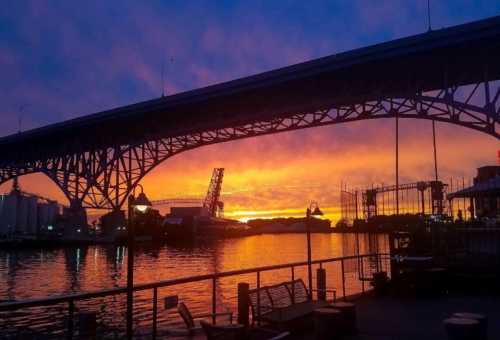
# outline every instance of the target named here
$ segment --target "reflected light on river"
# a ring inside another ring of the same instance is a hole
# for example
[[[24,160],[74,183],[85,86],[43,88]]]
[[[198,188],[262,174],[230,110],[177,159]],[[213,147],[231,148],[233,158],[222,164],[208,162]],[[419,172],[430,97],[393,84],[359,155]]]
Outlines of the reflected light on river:
[[[68,248],[0,250],[0,299],[18,299],[90,291],[126,285],[126,246],[95,246]],[[139,245],[135,261],[135,283],[142,283],[216,272],[301,261],[306,261],[306,237],[302,234],[267,234],[235,239],[216,240],[174,245],[156,246]],[[314,259],[318,259],[351,255],[356,252],[354,234],[312,234],[312,254]],[[376,245],[371,245],[366,235],[361,235],[360,240],[360,253],[383,251],[387,249],[387,242],[384,237],[379,237],[378,250]]]
[[[123,246],[100,246],[42,249],[22,249],[0,250],[0,300],[20,300],[30,298],[93,291],[126,285],[126,265],[127,249]],[[234,239],[216,240],[183,244],[158,246],[138,245],[135,261],[135,284],[151,282],[232,270],[306,261],[306,234],[267,234]],[[354,255],[358,247],[354,234],[312,234],[312,259],[322,259]],[[194,313],[208,312],[207,308],[211,305],[211,282],[199,282],[158,289],[160,297],[174,294],[187,303]],[[221,309],[236,309],[236,290],[238,282],[248,282],[251,286],[255,286],[255,274],[224,278],[217,281],[217,306]],[[359,253],[364,254],[388,251],[388,241],[385,235],[359,235]],[[124,309],[124,301],[121,297],[114,300],[89,301],[85,308],[116,311]],[[264,285],[290,280],[290,269],[263,273],[261,277]],[[151,291],[136,292],[136,311],[145,315],[151,310]],[[328,286],[340,290],[341,284],[339,264],[326,264]],[[357,274],[356,262],[346,263],[346,276],[355,278]],[[362,288],[357,280],[355,284],[348,283],[347,293],[357,293]],[[306,267],[297,267],[295,273],[296,277],[306,278]],[[160,322],[167,322],[167,316],[163,315]],[[27,322],[29,316],[25,316],[23,320]],[[47,312],[47,319],[51,312]]]

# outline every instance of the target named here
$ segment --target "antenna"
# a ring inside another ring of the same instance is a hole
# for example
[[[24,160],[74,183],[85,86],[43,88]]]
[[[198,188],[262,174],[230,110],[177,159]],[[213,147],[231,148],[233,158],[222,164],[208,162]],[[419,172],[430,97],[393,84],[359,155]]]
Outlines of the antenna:
[[[427,9],[428,25],[428,32],[432,31],[431,20],[431,11],[430,0],[427,0]]]

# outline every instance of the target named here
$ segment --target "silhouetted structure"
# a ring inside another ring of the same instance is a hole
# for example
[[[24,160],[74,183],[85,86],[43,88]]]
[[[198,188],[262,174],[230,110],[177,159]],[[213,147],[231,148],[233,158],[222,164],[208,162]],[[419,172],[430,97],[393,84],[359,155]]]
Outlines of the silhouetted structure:
[[[442,215],[445,213],[445,193],[448,185],[440,181],[419,181],[419,182],[400,184],[398,190],[395,185],[373,187],[360,191],[356,190],[350,191],[344,188],[341,191],[341,211],[342,219],[349,224],[352,224],[355,219],[364,219],[368,220],[380,215],[397,215],[396,206],[397,195],[399,195],[399,214]]]
[[[469,187],[450,193],[447,197],[450,202],[457,199],[465,199],[469,201],[469,205],[468,209],[472,218],[496,218],[500,217],[500,166],[484,166],[477,169],[477,175],[474,179],[473,185]]]
[[[500,80],[500,16],[472,23],[435,31],[330,56],[249,77],[111,110],[6,137],[0,139],[0,184],[21,175],[38,172],[44,173],[54,181],[68,197],[73,212],[85,208],[120,210],[125,205],[126,199],[143,177],[159,164],[178,153],[206,145],[279,132],[367,119],[395,117],[425,119],[446,122],[470,128],[500,138],[498,108],[498,89],[490,83]]]
[[[220,198],[221,191],[224,173],[224,168],[214,168],[210,184],[207,193],[206,197],[203,204],[203,207],[208,210],[209,215],[213,217],[217,217],[221,215],[223,211],[224,206],[223,202],[219,200]]]

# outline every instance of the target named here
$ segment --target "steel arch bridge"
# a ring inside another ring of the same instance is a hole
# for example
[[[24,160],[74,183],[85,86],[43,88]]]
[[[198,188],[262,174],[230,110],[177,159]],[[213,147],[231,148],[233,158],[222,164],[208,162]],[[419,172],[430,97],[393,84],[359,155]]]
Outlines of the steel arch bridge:
[[[287,131],[379,118],[414,118],[445,122],[480,131],[500,140],[500,16],[490,19],[419,35],[323,58],[254,76],[104,112],[7,137],[0,139],[0,184],[18,176],[33,173],[44,173],[57,184],[75,208],[119,209],[126,203],[128,195],[144,176],[165,160],[179,153],[207,145]]]

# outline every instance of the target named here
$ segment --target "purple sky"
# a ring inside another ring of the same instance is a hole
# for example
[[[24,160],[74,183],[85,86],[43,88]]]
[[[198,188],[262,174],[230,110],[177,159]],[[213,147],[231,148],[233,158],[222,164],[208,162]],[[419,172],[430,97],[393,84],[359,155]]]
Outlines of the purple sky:
[[[161,67],[165,63],[165,89],[167,93],[182,91],[267,70],[326,55],[426,31],[426,1],[391,0],[373,1],[170,1],[86,1],[77,3],[65,1],[14,1],[6,0],[0,10],[0,96],[3,123],[0,127],[0,136],[16,132],[20,110],[23,117],[23,130],[117,106],[153,98],[161,95]],[[500,1],[460,0],[445,1],[432,1],[432,27],[440,28],[500,14]]]

